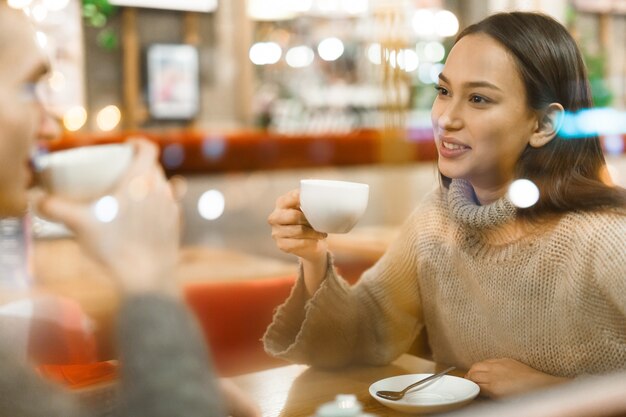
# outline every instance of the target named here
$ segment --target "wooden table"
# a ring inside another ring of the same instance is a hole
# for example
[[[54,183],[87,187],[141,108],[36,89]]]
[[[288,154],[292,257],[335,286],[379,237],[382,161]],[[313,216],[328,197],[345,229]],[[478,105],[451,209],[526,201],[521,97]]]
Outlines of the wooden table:
[[[380,404],[369,395],[368,388],[374,381],[397,375],[411,373],[430,373],[444,369],[429,361],[405,353],[388,366],[374,367],[356,367],[334,371],[317,370],[304,365],[293,365],[247,374],[232,378],[231,380],[255,400],[260,407],[264,417],[312,417],[320,405],[333,400],[337,394],[355,394],[363,406],[364,411],[380,416],[407,417],[407,415],[390,409]],[[451,372],[459,376],[463,373]]]

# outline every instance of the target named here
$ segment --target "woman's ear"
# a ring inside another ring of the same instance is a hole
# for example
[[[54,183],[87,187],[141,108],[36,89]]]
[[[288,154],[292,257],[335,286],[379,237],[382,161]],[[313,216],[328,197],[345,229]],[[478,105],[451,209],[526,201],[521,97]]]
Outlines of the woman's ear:
[[[529,142],[530,146],[537,148],[541,147],[547,144],[556,136],[562,124],[564,113],[564,109],[562,105],[558,103],[550,103],[539,115],[539,122],[536,130],[531,137]]]

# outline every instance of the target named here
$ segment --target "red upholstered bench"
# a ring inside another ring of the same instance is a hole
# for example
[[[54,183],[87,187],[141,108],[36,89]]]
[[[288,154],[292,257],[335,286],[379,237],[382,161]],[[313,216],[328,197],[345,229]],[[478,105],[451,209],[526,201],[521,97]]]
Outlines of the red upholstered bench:
[[[216,282],[193,282],[185,285],[185,297],[191,309],[198,318],[208,344],[211,348],[216,369],[221,376],[230,376],[265,369],[285,364],[284,361],[271,357],[264,352],[261,338],[272,319],[274,311],[288,296],[295,281],[295,276],[290,276],[242,281]]]
[[[207,342],[210,347],[217,372],[222,376],[229,376],[266,369],[285,364],[282,360],[271,357],[265,353],[260,339],[271,322],[275,310],[288,296],[295,281],[295,276],[287,276],[254,280],[219,282],[204,281],[185,284],[184,295],[191,310],[196,315]],[[95,353],[95,341],[91,333],[78,331],[76,323],[84,317],[77,305],[69,300],[62,300],[45,306],[45,315],[72,326],[60,326],[54,321],[35,321],[30,333],[29,354],[32,361],[39,366],[41,373],[49,378],[73,388],[78,388],[109,381],[115,377],[114,367],[97,361]]]

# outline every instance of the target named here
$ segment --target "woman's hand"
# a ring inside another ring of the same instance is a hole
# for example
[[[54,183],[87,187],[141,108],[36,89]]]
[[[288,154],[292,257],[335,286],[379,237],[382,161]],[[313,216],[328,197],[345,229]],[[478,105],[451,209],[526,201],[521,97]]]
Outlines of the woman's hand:
[[[175,292],[173,276],[178,259],[178,253],[180,234],[180,210],[169,185],[158,162],[158,148],[148,141],[140,140],[134,142],[135,151],[134,160],[124,176],[110,194],[112,198],[108,200],[114,210],[117,205],[117,212],[111,221],[106,222],[98,219],[94,210],[94,203],[86,203],[71,201],[58,196],[45,194],[35,195],[33,202],[38,212],[50,220],[63,223],[76,234],[77,241],[87,253],[104,266],[125,292],[140,292],[154,290],[165,292]]]
[[[221,378],[219,382],[220,391],[223,403],[226,408],[226,415],[233,417],[261,417],[261,412],[256,403],[253,402],[245,393],[229,380]]]
[[[326,240],[327,234],[315,231],[311,226],[300,209],[300,190],[295,189],[277,199],[275,208],[268,218],[268,222],[272,228],[272,236],[278,248],[284,252],[296,255],[302,259],[306,289],[310,295],[314,294],[326,274],[328,246]]]
[[[465,377],[479,385],[481,390],[481,394],[493,398],[497,398],[516,394],[520,394],[540,388],[567,382],[568,378],[557,377],[538,371],[518,361],[507,358],[501,359],[491,359],[476,363],[470,368]]]

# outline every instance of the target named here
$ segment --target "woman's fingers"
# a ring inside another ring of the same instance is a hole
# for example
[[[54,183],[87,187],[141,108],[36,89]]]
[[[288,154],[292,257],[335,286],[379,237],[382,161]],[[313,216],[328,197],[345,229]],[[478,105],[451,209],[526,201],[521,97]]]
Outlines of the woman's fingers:
[[[303,225],[310,226],[306,218],[302,212],[296,209],[277,209],[272,212],[268,218],[268,223],[273,226],[299,225]]]
[[[285,238],[280,239],[276,240],[276,246],[282,251],[288,253],[294,254],[302,257],[306,257],[306,254],[315,251],[318,246],[320,241],[316,239]]]
[[[294,189],[283,195],[279,197],[276,201],[276,208],[299,208],[300,204],[300,193],[299,189]]]
[[[293,238],[298,239],[305,239],[318,240],[326,238],[328,234],[315,231],[315,230],[308,226],[300,225],[285,225],[287,226],[274,227],[272,230],[272,237],[275,239]]]

